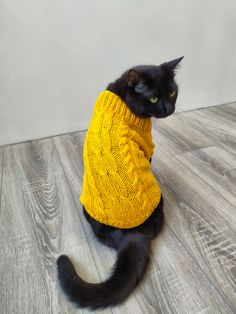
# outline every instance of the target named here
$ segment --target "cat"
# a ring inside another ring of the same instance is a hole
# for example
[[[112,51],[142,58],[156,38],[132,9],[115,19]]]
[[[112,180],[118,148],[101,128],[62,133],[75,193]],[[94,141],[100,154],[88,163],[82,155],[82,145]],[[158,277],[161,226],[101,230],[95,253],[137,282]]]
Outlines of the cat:
[[[87,283],[77,274],[73,265],[67,256],[62,255],[57,259],[58,275],[61,286],[72,302],[74,302],[80,307],[87,307],[91,309],[105,308],[109,306],[113,306],[123,302],[131,293],[140,281],[146,271],[150,256],[150,242],[162,229],[164,220],[163,203],[163,198],[160,193],[160,198],[157,206],[145,221],[138,225],[131,228],[121,228],[100,222],[92,217],[86,209],[86,206],[83,207],[83,212],[94,233],[100,242],[118,251],[116,265],[115,263],[112,275],[105,282],[94,284]],[[124,102],[131,112],[142,121],[149,121],[151,117],[158,118],[164,118],[172,114],[175,110],[175,105],[178,94],[178,87],[174,79],[176,70],[183,57],[164,63],[158,66],[139,66],[131,68],[115,81],[109,84],[106,91],[115,95]],[[145,167],[151,162],[151,156],[142,155],[144,159],[148,156],[149,160],[146,160]]]

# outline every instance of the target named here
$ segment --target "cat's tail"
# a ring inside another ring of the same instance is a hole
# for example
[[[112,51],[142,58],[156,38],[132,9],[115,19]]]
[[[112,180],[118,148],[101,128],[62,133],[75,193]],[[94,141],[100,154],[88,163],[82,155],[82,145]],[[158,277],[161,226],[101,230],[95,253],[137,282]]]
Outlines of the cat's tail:
[[[127,234],[121,242],[118,252],[118,257],[111,277],[102,283],[93,284],[85,281],[77,274],[73,265],[68,257],[64,255],[60,256],[57,261],[58,273],[58,277],[64,291],[68,296],[71,301],[76,303],[80,307],[88,307],[92,309],[104,308],[118,304],[125,300],[130,294],[139,282],[146,270],[149,259],[149,249],[150,239],[147,237],[139,233],[134,233],[132,234]]]

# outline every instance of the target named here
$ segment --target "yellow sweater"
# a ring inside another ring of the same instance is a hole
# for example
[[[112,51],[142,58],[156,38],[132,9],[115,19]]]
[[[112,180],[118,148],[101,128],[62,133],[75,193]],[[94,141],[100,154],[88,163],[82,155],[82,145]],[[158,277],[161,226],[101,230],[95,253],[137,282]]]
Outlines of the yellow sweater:
[[[84,149],[84,174],[82,195],[80,199],[89,215],[98,221],[104,224],[120,228],[130,228],[135,227],[143,223],[152,213],[159,203],[161,194],[160,188],[152,173],[149,161],[154,149],[151,132],[152,124],[150,118],[140,118],[134,115],[120,97],[109,91],[104,91],[99,96],[96,101],[93,118],[90,123],[85,142]]]

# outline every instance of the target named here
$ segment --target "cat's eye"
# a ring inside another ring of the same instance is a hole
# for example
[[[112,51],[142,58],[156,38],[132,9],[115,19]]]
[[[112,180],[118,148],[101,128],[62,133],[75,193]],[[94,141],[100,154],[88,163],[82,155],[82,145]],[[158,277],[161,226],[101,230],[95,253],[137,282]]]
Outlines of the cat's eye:
[[[175,96],[176,95],[176,91],[172,91],[170,94],[170,96],[171,98]]]
[[[154,104],[158,102],[158,97],[152,97],[148,100],[153,104]]]

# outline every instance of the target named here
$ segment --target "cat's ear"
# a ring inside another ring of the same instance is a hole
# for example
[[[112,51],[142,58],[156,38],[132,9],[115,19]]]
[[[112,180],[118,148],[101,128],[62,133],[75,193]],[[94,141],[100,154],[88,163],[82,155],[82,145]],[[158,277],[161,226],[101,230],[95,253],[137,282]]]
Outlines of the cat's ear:
[[[141,74],[137,71],[133,69],[132,69],[128,71],[127,80],[128,87],[129,86],[136,86],[141,80]]]
[[[172,72],[174,74],[177,67],[181,61],[184,57],[183,55],[182,57],[178,58],[162,64],[162,68],[163,67],[170,72]]]
[[[140,93],[142,93],[146,91],[148,87],[147,86],[144,82],[144,80],[142,76],[137,70],[133,69],[132,69],[128,71],[127,82],[128,86],[130,87],[134,87],[135,92]]]

